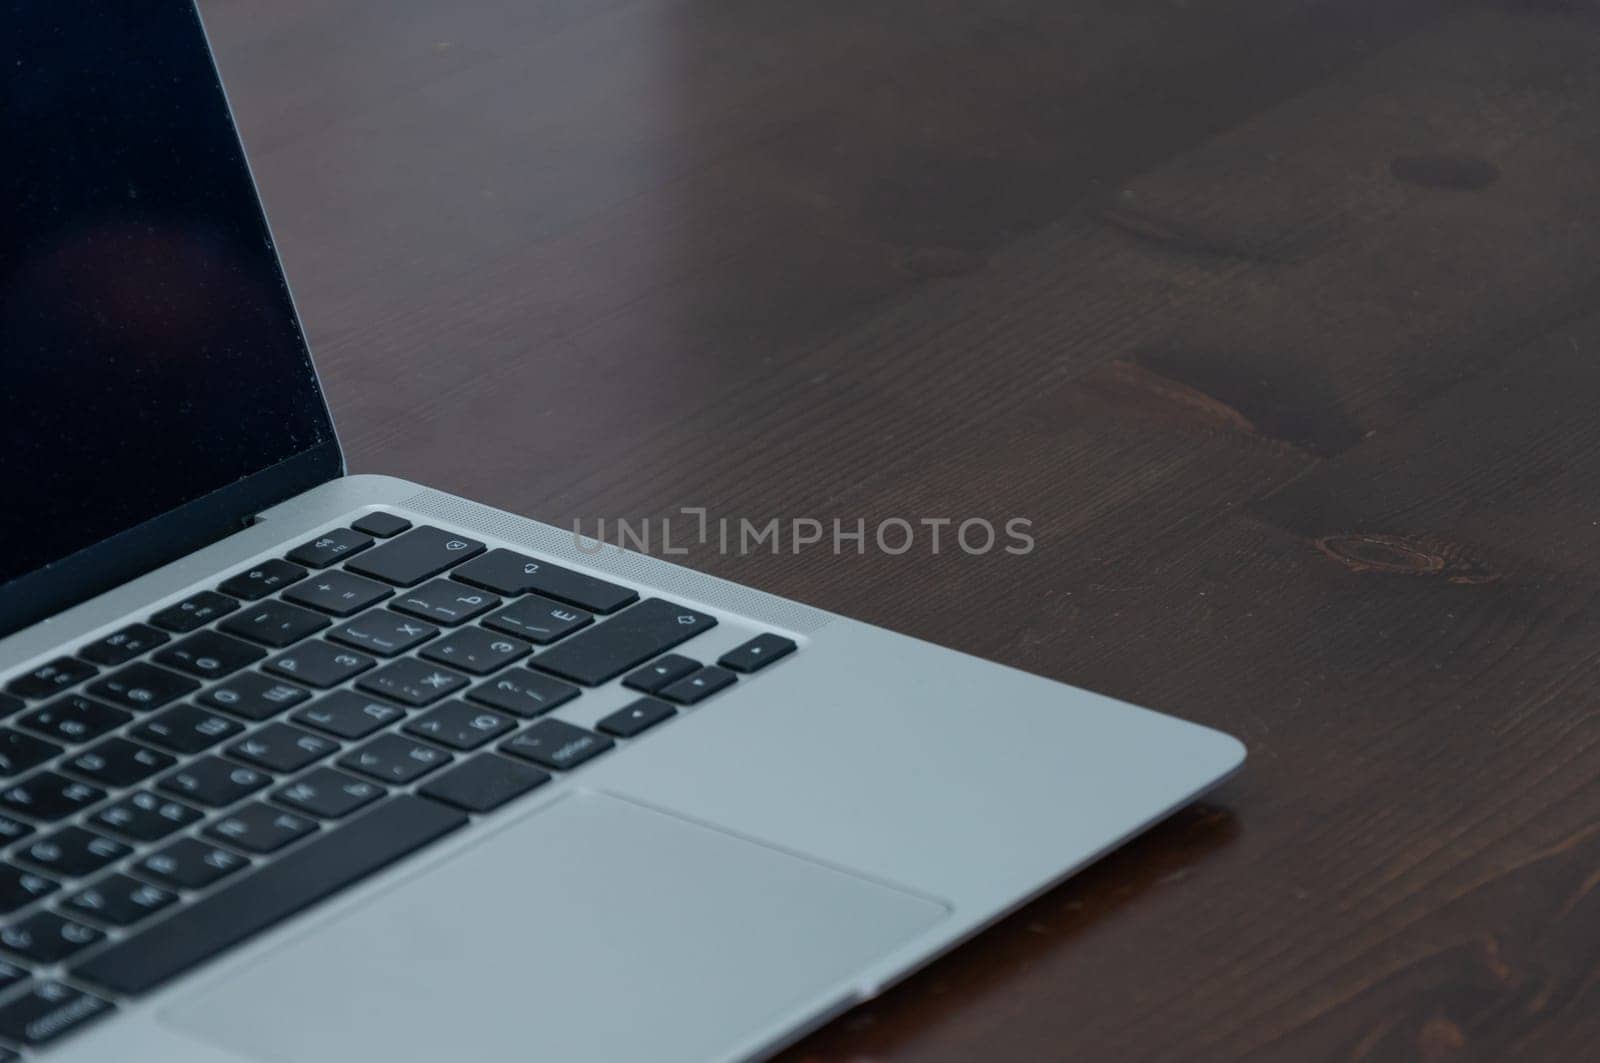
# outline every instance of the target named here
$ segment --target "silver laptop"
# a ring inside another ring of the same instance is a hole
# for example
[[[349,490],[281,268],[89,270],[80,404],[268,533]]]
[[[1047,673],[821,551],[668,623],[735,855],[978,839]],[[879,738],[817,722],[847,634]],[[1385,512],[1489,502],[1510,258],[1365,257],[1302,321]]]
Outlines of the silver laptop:
[[[566,531],[394,478],[348,475],[196,14],[184,0],[5,4],[0,48],[0,814],[0,1054],[71,1063],[437,1063],[440,1059],[697,1062],[760,1058],[876,993],[1215,785],[1241,765],[1243,748],[1228,736],[620,549],[595,550]]]

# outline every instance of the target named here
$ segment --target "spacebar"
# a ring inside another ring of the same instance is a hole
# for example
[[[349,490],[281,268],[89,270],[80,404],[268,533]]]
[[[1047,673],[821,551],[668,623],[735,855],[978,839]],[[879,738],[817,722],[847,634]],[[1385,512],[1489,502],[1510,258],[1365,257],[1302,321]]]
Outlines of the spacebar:
[[[75,976],[115,992],[132,995],[145,992],[388,865],[468,822],[467,816],[425,799],[403,794],[315,840],[215,894],[96,955],[74,969]]]

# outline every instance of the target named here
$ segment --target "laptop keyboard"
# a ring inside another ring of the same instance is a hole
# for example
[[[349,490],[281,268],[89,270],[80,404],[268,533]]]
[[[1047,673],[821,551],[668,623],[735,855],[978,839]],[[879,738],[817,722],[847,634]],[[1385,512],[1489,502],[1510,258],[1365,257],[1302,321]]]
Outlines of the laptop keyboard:
[[[679,650],[717,623],[709,614],[453,532],[376,511],[258,565],[6,682],[0,701],[0,975],[0,1048],[40,1046],[112,1010],[114,996],[138,996],[652,728],[795,650],[791,639],[763,633],[708,664]],[[639,698],[586,729],[547,714],[618,676]]]

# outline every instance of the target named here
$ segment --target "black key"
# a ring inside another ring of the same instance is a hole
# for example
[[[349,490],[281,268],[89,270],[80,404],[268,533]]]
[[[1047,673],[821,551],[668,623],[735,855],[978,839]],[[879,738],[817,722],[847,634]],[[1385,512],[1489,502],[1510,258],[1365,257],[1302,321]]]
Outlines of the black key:
[[[130,734],[135,738],[178,753],[189,754],[202,751],[243,730],[243,726],[237,722],[194,706],[180,704],[131,729]]]
[[[22,699],[8,694],[0,693],[0,717],[8,716],[24,708],[25,704]]]
[[[303,816],[280,810],[259,802],[252,802],[207,827],[204,833],[217,840],[252,853],[263,854],[273,852],[319,829],[317,822]]]
[[[324,767],[313,770],[294,782],[274,792],[272,796],[278,802],[322,818],[340,818],[376,800],[387,792],[382,787],[372,782],[355,778],[333,769]]]
[[[255,769],[234,764],[213,755],[207,755],[181,766],[158,781],[157,788],[178,797],[212,807],[225,806],[265,786],[271,781],[269,776]]]
[[[593,614],[536,595],[524,598],[510,604],[485,618],[483,622],[487,627],[522,637],[541,645],[549,644],[593,622]]]
[[[33,834],[35,830],[32,826],[6,816],[0,816],[0,847],[4,846]]]
[[[647,694],[652,694],[667,685],[699,669],[702,664],[691,658],[677,654],[669,654],[625,676],[623,685]]]
[[[454,578],[511,596],[532,592],[563,601],[597,613],[611,613],[637,600],[638,594],[631,589],[508,550],[496,550],[451,572]]]
[[[766,633],[755,637],[719,658],[718,664],[733,671],[747,674],[755,672],[794,651],[797,645],[790,639],[770,633]]]
[[[98,670],[91,665],[70,657],[62,657],[43,665],[38,666],[8,683],[6,688],[11,694],[30,699],[41,699],[50,697],[96,674]]]
[[[219,632],[209,630],[196,633],[158,651],[151,659],[157,663],[205,680],[220,679],[264,657],[266,651],[252,644]]]
[[[403,587],[413,586],[482,552],[485,548],[483,543],[430,526],[420,526],[367,552],[347,563],[348,569]]]
[[[175,889],[202,889],[248,866],[248,859],[221,847],[192,838],[183,838],[136,862],[132,869],[135,873],[160,885]]]
[[[412,523],[404,518],[383,511],[374,511],[352,522],[352,527],[356,530],[380,538],[390,538],[410,528]]]
[[[0,929],[0,945],[13,953],[42,964],[55,963],[104,938],[104,933],[92,927],[50,911],[40,911],[18,922]]]
[[[282,596],[286,599],[340,617],[350,616],[391,595],[393,591],[382,584],[339,570],[321,572],[316,576],[297,585]]]
[[[486,753],[470,759],[430,781],[418,792],[469,812],[482,813],[491,811],[549,781],[551,776],[538,768],[490,753]]]
[[[268,719],[311,697],[310,692],[298,686],[254,672],[246,672],[238,675],[206,691],[199,700],[236,716],[254,721]]]
[[[595,613],[610,614],[637,601],[640,595],[634,590],[542,561],[539,569],[527,582],[527,591],[565,601]]]
[[[568,770],[612,748],[614,744],[611,739],[559,720],[548,719],[539,721],[501,745],[501,751],[532,761],[550,769]]]
[[[340,759],[339,765],[389,784],[405,784],[444,765],[452,759],[450,754],[394,734],[384,734]]]
[[[290,719],[344,739],[361,738],[385,726],[404,715],[404,711],[381,700],[350,691],[335,691],[293,714]]]
[[[389,664],[363,679],[357,684],[359,688],[415,707],[429,704],[467,685],[469,680],[464,676],[445,668],[414,659],[403,659]]]
[[[405,592],[392,604],[392,609],[448,626],[457,625],[499,605],[501,600],[493,594],[449,580],[439,579]]]
[[[438,634],[439,629],[431,624],[384,609],[375,609],[337,627],[327,636],[332,640],[389,658],[406,651]]]
[[[0,776],[8,777],[28,770],[51,759],[62,752],[62,747],[25,733],[7,728],[0,728]]]
[[[347,528],[338,528],[296,548],[287,555],[290,561],[318,569],[325,568],[372,545],[374,539],[369,535]]]
[[[80,657],[104,666],[116,666],[127,662],[168,641],[168,635],[149,625],[135,623],[82,648],[78,652]]]
[[[112,1011],[113,1004],[58,982],[44,982],[24,996],[17,998],[0,1008],[0,1037],[30,1047],[42,1045]]]
[[[532,652],[531,644],[522,640],[474,626],[461,629],[426,647],[419,655],[423,658],[452,666],[475,675],[487,675]]]
[[[578,696],[582,692],[572,685],[524,668],[518,668],[501,674],[493,679],[474,687],[466,696],[471,700],[503,710],[524,718],[531,718],[541,715]]]
[[[185,804],[162,797],[148,791],[139,791],[120,800],[90,817],[90,822],[94,825],[135,841],[144,842],[156,841],[202,818],[203,813]]]
[[[374,658],[319,640],[314,640],[274,657],[264,666],[266,670],[316,687],[327,688],[335,686],[377,664]]]
[[[236,610],[239,606],[238,602],[224,595],[209,591],[202,591],[191,597],[158,612],[149,619],[156,626],[175,633],[187,633],[198,629]]]
[[[40,875],[5,864],[0,864],[0,914],[9,914],[58,889],[59,883]]]
[[[1,993],[22,982],[30,975],[25,968],[0,960],[0,993]],[[0,1055],[0,1063],[6,1063],[6,1057]],[[13,1055],[12,1060],[20,1058]]]
[[[282,723],[274,723],[256,731],[228,748],[228,754],[276,773],[294,772],[336,751],[340,745],[331,740]]]
[[[500,594],[515,597],[529,590],[528,582],[541,567],[541,563],[531,557],[506,549],[494,549],[456,569],[452,574],[454,578]]]
[[[619,738],[632,738],[676,714],[676,710],[670,705],[656,698],[644,697],[599,720],[596,726],[602,732]]]
[[[222,630],[272,648],[281,648],[291,645],[329,625],[331,621],[322,614],[284,602],[274,600],[247,607],[221,624]]]
[[[68,897],[60,906],[76,917],[86,917],[106,926],[125,927],[130,926],[148,916],[169,906],[177,900],[177,894],[139,881],[121,873],[113,873],[102,878],[88,887]]]
[[[273,594],[303,579],[306,575],[306,569],[286,561],[271,558],[222,582],[218,589],[227,595],[250,601],[255,601]]]
[[[132,853],[133,847],[73,825],[35,840],[20,848],[13,856],[17,860],[59,877],[81,877],[91,874]]]
[[[58,741],[74,743],[90,740],[133,720],[132,714],[106,705],[84,696],[73,694],[61,698],[17,718],[15,722]]]
[[[119,788],[133,785],[156,773],[172,766],[177,761],[171,755],[142,745],[122,737],[111,737],[69,759],[61,767],[100,785]]]
[[[36,820],[55,821],[79,812],[104,798],[106,793],[99,788],[75,781],[52,771],[41,771],[5,788],[0,794],[0,805],[7,810]]]
[[[271,863],[233,885],[108,948],[75,968],[75,976],[122,994],[141,994],[380,870],[469,822],[464,814],[423,798],[403,794]]]
[[[81,827],[71,826],[32,841],[15,852],[15,858],[56,876],[72,878],[91,874],[132,853],[132,847],[122,842],[96,834]]]
[[[200,683],[188,677],[145,662],[136,662],[108,675],[87,688],[88,693],[118,706],[138,711],[145,711],[159,707],[200,688]]]
[[[580,632],[539,655],[533,663],[540,669],[585,685],[599,685],[715,626],[716,620],[708,615],[661,599],[647,599],[621,613],[607,622]]]
[[[692,705],[734,683],[737,676],[727,669],[714,665],[705,667],[660,689],[657,696],[682,704]]]
[[[430,710],[426,714],[407,723],[402,730],[457,750],[471,750],[514,728],[515,723],[511,718],[456,700],[443,703]]]

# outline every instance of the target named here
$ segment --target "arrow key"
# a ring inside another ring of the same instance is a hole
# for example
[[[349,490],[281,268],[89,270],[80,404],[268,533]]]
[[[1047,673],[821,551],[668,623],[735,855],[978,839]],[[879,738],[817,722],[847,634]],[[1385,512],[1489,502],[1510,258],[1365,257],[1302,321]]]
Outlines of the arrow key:
[[[755,637],[719,658],[718,664],[738,672],[747,674],[755,672],[794,651],[797,645],[791,640],[771,633],[767,633]]]
[[[734,683],[737,677],[733,672],[718,666],[708,666],[664,687],[657,693],[660,697],[686,705],[694,704]]]
[[[676,714],[676,710],[670,705],[656,698],[643,697],[598,721],[597,729],[607,734],[622,738],[632,738]]]

